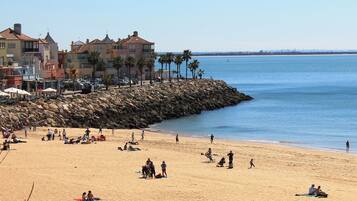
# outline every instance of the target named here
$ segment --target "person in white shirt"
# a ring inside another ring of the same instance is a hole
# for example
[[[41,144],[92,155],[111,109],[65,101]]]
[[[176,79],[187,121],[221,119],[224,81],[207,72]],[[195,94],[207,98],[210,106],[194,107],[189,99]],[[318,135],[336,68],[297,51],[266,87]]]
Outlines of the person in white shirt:
[[[316,191],[315,185],[313,183],[309,189],[308,194],[309,195],[315,195]]]

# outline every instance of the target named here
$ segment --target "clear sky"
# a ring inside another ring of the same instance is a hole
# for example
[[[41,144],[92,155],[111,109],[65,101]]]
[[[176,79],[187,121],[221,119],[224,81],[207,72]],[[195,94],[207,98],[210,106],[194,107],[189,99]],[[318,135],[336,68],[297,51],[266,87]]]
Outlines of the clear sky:
[[[357,0],[351,0],[59,0],[29,0],[23,1],[1,0],[0,29],[12,27],[14,22],[21,23],[23,32],[34,37],[44,37],[48,29],[61,48],[68,48],[71,41],[102,38],[108,33],[111,38],[123,38],[136,29],[145,39],[155,42],[157,51],[180,51],[184,49],[190,49],[194,51],[230,51],[288,49],[357,49]]]

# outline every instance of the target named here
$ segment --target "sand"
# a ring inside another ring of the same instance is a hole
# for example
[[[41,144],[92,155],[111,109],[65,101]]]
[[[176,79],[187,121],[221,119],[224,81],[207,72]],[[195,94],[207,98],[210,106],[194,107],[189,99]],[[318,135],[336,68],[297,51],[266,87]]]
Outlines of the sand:
[[[108,141],[85,145],[66,145],[57,139],[55,141],[43,142],[39,139],[46,133],[46,128],[37,128],[37,133],[29,132],[28,143],[12,145],[12,149],[0,165],[0,201],[23,201],[29,195],[33,181],[35,185],[30,201],[70,201],[80,197],[83,192],[91,190],[95,196],[107,201],[149,201],[153,200],[182,201],[208,200],[217,201],[270,201],[313,200],[317,198],[295,197],[295,193],[305,193],[311,184],[321,185],[323,190],[330,195],[326,200],[347,201],[357,201],[357,155],[328,151],[321,151],[269,144],[235,141],[228,141],[217,139],[213,144],[209,144],[209,139],[185,137],[180,137],[180,144],[175,144],[175,136],[151,132],[146,132],[145,139],[139,146],[142,150],[137,152],[118,151],[116,147],[121,146],[131,138],[131,130],[116,130],[113,136],[111,130],[104,130]],[[164,159],[167,164],[168,178],[160,179],[140,179],[140,169],[148,158],[155,162],[156,171],[160,171],[160,164]],[[206,152],[210,146],[214,153],[219,155],[215,157],[216,162],[231,149],[235,154],[234,169],[217,168],[215,163],[211,163],[199,153]],[[80,136],[85,129],[67,129],[67,135],[72,136]],[[251,157],[255,160],[256,168],[248,169]],[[140,131],[134,130],[137,139],[140,139]],[[1,152],[0,161],[5,157],[6,152]],[[98,133],[97,129],[92,129],[92,133]],[[23,137],[23,131],[19,131],[18,134]]]

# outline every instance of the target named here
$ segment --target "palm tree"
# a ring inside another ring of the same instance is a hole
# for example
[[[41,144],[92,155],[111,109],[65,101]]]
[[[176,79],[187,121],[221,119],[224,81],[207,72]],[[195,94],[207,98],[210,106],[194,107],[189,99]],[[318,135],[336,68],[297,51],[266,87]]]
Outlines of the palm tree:
[[[131,79],[131,68],[135,66],[135,58],[131,56],[128,56],[125,60],[125,65],[128,69],[129,77],[129,84],[130,88],[132,86]]]
[[[103,59],[99,59],[99,62],[98,60],[96,71],[101,71],[102,72],[106,71],[106,64]]]
[[[197,75],[198,75],[201,80],[202,78],[202,77],[205,72],[203,69],[198,69],[197,71]]]
[[[136,64],[140,72],[140,77],[141,81],[140,79],[141,87],[143,83],[143,78],[142,80],[143,74],[143,70],[146,63],[145,64],[145,59],[141,57],[137,62]]]
[[[90,63],[91,64],[93,69],[92,70],[92,80],[93,82],[95,78],[96,66],[98,64],[100,57],[100,53],[95,51],[94,52],[90,52],[88,58],[87,57],[88,63]]]
[[[161,55],[158,61],[161,65],[160,76],[160,81],[163,82],[163,77],[164,65],[166,62],[166,56],[165,55]]]
[[[171,64],[174,60],[174,55],[171,53],[167,53],[166,56],[166,63],[168,64],[169,68],[169,80],[171,83]]]
[[[118,56],[119,57],[115,57],[113,61],[113,66],[117,71],[118,86],[120,87],[119,79],[120,77],[120,70],[123,66],[124,64],[124,59],[123,61],[122,57]]]
[[[184,50],[183,53],[183,59],[186,63],[186,81],[188,77],[188,63],[190,59],[191,61],[192,52],[189,50]]]
[[[105,85],[106,89],[107,91],[109,87],[112,83],[112,75],[106,73],[106,72],[105,70],[103,77],[103,84]]]
[[[199,61],[197,60],[192,60],[194,61],[189,64],[189,68],[192,74],[192,79],[195,79],[196,76],[195,75],[197,68],[198,70],[199,65]]]
[[[146,66],[148,67],[149,71],[150,84],[152,84],[152,72],[155,65],[155,59],[151,58],[148,60],[147,59]]]
[[[180,67],[183,61],[183,59],[182,55],[177,55],[175,58],[174,63],[176,64],[177,68],[176,70],[177,74],[177,81],[179,81],[180,73]]]

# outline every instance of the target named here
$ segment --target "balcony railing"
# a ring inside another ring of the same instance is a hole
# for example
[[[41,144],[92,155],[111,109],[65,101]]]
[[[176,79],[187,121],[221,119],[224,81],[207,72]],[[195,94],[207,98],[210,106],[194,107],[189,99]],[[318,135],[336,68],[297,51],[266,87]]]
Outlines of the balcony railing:
[[[23,52],[39,52],[39,49],[37,48],[25,48],[24,47]]]

